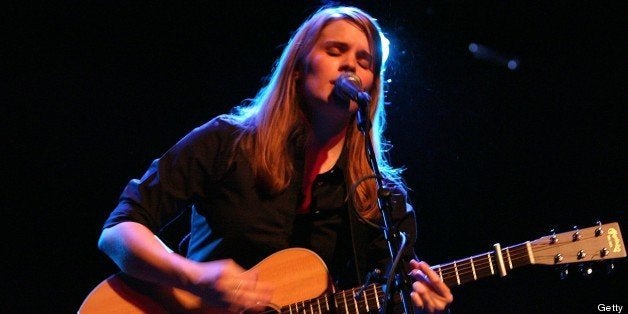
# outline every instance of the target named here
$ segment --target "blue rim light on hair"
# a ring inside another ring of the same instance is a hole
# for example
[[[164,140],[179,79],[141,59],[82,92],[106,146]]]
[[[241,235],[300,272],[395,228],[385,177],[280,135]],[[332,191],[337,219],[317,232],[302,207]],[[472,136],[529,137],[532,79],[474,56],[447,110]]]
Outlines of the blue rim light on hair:
[[[380,32],[381,43],[382,47],[382,65],[385,65],[389,55],[390,50],[389,49],[390,41],[386,38],[384,34]]]

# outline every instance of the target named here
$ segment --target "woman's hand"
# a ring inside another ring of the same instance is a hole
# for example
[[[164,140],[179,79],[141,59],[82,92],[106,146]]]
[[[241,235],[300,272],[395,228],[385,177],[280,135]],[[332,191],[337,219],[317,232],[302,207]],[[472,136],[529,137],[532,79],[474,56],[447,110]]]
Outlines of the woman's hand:
[[[415,280],[412,286],[411,299],[415,306],[428,312],[433,313],[443,311],[453,300],[453,296],[448,288],[437,274],[430,267],[426,262],[419,262],[415,260],[411,260],[409,265],[412,270],[410,272],[410,276]]]
[[[271,300],[273,290],[271,284],[258,281],[258,274],[253,270],[246,271],[232,260],[228,259],[201,263],[197,263],[198,268],[193,273],[192,278],[188,281],[192,284],[189,290],[201,297],[205,302],[214,306],[227,308],[233,312],[242,312],[246,310],[260,311],[265,309]]]

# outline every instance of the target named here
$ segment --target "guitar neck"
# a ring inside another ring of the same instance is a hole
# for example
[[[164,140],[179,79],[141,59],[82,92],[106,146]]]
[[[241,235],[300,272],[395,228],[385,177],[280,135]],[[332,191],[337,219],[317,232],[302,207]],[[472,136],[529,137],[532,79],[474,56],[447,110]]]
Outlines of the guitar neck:
[[[534,259],[531,246],[529,242],[519,244],[501,249],[500,245],[495,245],[495,251],[489,252],[458,260],[445,264],[436,265],[431,267],[441,278],[446,285],[450,287],[460,285],[480,279],[498,274],[501,276],[506,276],[508,270],[527,265],[534,264]]]
[[[530,244],[527,242],[501,249],[498,245],[495,252],[490,252],[432,267],[448,286],[459,285],[497,274],[505,274],[504,268],[512,269],[534,263]],[[383,287],[374,283],[364,288],[358,287],[338,292],[334,294],[326,294],[320,297],[288,305],[282,308],[281,312],[294,313],[328,313],[332,312],[345,313],[367,313],[381,308],[381,301],[384,296]]]
[[[595,226],[546,236],[530,241],[504,248],[501,248],[499,244],[494,244],[494,251],[459,260],[445,264],[433,266],[432,269],[437,272],[446,285],[451,286],[459,285],[497,274],[504,277],[511,269],[532,264],[553,265],[588,262],[626,257],[623,241],[618,222]]]
[[[493,251],[431,267],[440,277],[446,285],[450,287],[463,284],[494,275],[506,276],[509,270],[532,264],[553,265],[586,262],[615,258],[626,257],[621,235],[618,223],[613,223],[602,225],[601,222],[598,226],[545,236],[538,239],[503,248],[498,243],[493,246]],[[288,305],[283,307],[281,312],[294,313],[367,313],[381,308],[380,303],[384,295],[381,285],[372,284],[364,288],[355,288]]]
[[[445,284],[449,286],[460,285],[486,277],[492,276],[497,274],[506,275],[506,269],[510,270],[519,267],[529,265],[534,263],[532,248],[529,242],[519,244],[501,249],[498,244],[495,247],[495,251],[477,255],[432,267],[439,275]],[[334,307],[339,310],[339,313],[367,313],[374,309],[380,310],[380,301],[384,295],[382,287],[378,285],[373,284],[362,290],[358,288],[346,290],[336,293],[333,297]],[[355,298],[356,293],[359,293],[359,297]],[[321,313],[315,309],[314,313]]]

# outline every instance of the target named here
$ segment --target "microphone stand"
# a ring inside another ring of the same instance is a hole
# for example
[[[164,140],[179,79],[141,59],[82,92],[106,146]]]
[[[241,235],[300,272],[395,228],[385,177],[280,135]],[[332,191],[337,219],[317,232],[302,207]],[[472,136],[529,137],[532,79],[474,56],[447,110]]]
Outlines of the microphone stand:
[[[400,245],[402,243],[401,236],[397,227],[392,222],[391,216],[392,212],[391,190],[384,185],[378,165],[373,146],[369,133],[371,129],[371,122],[368,117],[368,112],[370,100],[368,93],[364,92],[359,92],[356,97],[358,105],[357,118],[357,127],[364,134],[366,155],[375,176],[378,201],[378,205],[383,219],[383,234],[388,246],[389,251],[391,258],[391,267],[395,267],[394,261],[398,255],[402,253]],[[386,286],[386,299],[380,313],[385,313],[387,305],[392,298],[392,291],[397,289],[400,296],[405,313],[414,313],[413,308],[411,304],[409,288],[411,284],[404,266],[401,272],[392,269],[388,272],[395,276],[394,281],[389,280],[389,282],[394,282],[393,287]]]

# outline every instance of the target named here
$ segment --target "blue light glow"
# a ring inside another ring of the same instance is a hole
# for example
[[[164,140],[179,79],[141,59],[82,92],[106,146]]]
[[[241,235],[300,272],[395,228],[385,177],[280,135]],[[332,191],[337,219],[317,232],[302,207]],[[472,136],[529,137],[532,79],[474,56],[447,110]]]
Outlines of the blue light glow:
[[[386,38],[384,34],[380,32],[381,41],[382,47],[382,65],[385,65],[389,55],[390,49],[390,41]]]

